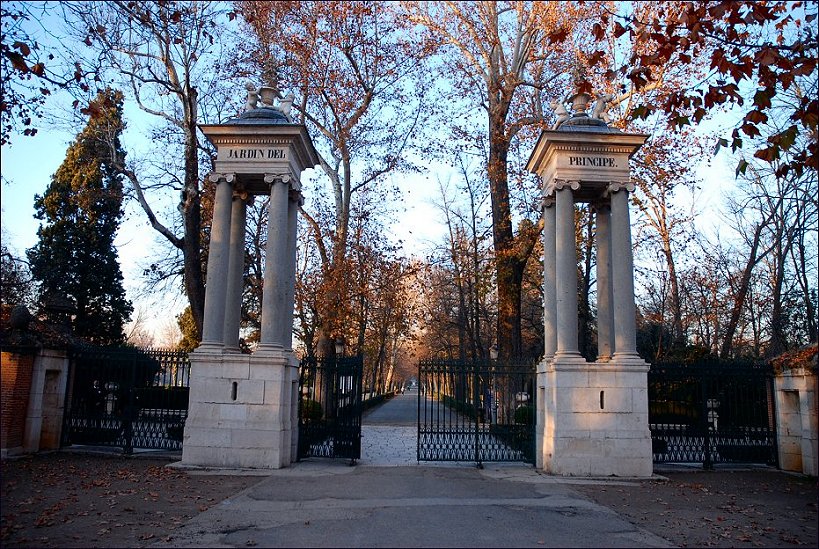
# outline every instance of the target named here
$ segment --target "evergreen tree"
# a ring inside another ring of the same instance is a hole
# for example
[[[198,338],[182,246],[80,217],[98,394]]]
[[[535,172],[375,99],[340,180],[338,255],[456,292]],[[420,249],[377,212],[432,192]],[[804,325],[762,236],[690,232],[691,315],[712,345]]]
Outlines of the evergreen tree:
[[[9,311],[16,305],[30,305],[32,297],[29,272],[26,264],[14,255],[4,242],[0,246],[0,309]]]
[[[177,349],[187,352],[193,352],[199,345],[200,341],[197,334],[197,330],[191,307],[187,306],[183,312],[176,317],[182,336],[177,345]]]
[[[121,92],[108,89],[99,93],[86,110],[90,118],[85,128],[69,146],[65,159],[54,175],[45,193],[35,196],[35,218],[45,222],[38,230],[39,244],[27,251],[33,277],[39,284],[39,301],[44,306],[52,296],[64,296],[72,299],[76,307],[74,330],[76,336],[96,344],[105,345],[122,343],[124,339],[123,326],[130,318],[133,308],[125,296],[122,275],[114,242],[122,215],[123,189],[121,179],[110,166],[115,158],[121,161],[125,154],[121,147],[120,136],[125,127],[122,119],[123,97]]]

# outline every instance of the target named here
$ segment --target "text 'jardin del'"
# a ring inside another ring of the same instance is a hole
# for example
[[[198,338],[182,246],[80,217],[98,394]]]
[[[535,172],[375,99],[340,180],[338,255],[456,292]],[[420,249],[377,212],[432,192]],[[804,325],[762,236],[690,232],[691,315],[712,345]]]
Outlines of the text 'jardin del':
[[[236,149],[232,148],[227,150],[227,160],[252,160],[257,159],[261,160],[276,159],[286,159],[286,151],[283,149],[267,149],[245,148]]]

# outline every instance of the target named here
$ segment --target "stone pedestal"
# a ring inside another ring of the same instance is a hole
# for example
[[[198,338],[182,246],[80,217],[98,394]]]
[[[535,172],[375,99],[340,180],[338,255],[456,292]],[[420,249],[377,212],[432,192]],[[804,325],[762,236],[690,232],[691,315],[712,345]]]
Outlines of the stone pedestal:
[[[292,454],[293,424],[293,395],[297,392],[292,386],[298,383],[297,362],[289,351],[258,353],[253,355],[234,353],[210,353],[197,350],[190,355],[192,366],[189,409],[183,444],[182,467],[238,468],[278,469],[287,466],[296,457]]]
[[[66,351],[55,349],[41,349],[35,359],[33,372],[31,389],[24,436],[24,451],[30,453],[47,450],[58,450],[61,445],[61,438],[66,402],[70,362]]]
[[[647,477],[652,475],[651,439],[648,424],[648,404],[646,384],[648,365],[644,363],[621,364],[612,362],[599,363],[567,362],[557,359],[547,366],[543,375],[545,424],[542,433],[543,439],[541,468],[547,473],[564,476],[604,476]]]

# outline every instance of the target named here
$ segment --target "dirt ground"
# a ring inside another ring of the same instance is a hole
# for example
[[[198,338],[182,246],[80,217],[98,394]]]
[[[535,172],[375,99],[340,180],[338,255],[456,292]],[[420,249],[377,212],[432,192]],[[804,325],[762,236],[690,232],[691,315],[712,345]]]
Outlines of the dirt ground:
[[[143,547],[161,541],[173,543],[174,530],[199,513],[261,480],[259,476],[210,476],[192,475],[164,467],[172,460],[69,453],[62,452],[2,461],[0,544],[4,547]],[[687,471],[663,472],[668,481],[649,481],[626,485],[577,485],[572,488],[589,498],[616,511],[637,525],[682,547],[788,547],[796,545],[817,546],[817,480],[766,469],[749,470]]]
[[[576,486],[576,490],[627,518],[633,523],[682,547],[790,547],[798,545],[817,547],[817,479],[794,475],[768,468],[748,469],[735,469],[660,471],[667,481],[649,481],[631,486]]]
[[[159,540],[172,541],[174,530],[199,513],[261,480],[258,476],[196,476],[165,467],[172,460],[136,458],[95,454],[53,453],[2,461],[0,545],[4,547],[145,547]]]

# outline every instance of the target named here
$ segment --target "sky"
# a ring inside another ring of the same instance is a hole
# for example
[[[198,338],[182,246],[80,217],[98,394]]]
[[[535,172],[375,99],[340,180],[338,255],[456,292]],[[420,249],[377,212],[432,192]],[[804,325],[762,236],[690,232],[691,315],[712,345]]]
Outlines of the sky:
[[[2,178],[0,189],[0,201],[3,243],[18,257],[25,257],[25,251],[37,243],[37,233],[40,223],[35,217],[34,203],[35,195],[44,193],[53,175],[64,159],[66,150],[75,134],[52,127],[40,125],[35,137],[16,136],[10,145],[3,146],[0,155],[0,171]],[[185,308],[186,300],[182,294],[174,292],[164,295],[144,296],[142,270],[156,254],[162,237],[150,226],[144,213],[134,201],[126,203],[126,214],[115,241],[119,254],[127,297],[134,302],[134,320],[141,311],[158,345],[164,333],[166,323]],[[436,221],[440,217],[434,204],[438,193],[434,178],[423,175],[401,176],[405,200],[396,206],[400,209],[390,230],[395,240],[403,240],[407,254],[421,256],[444,235],[444,227]],[[139,149],[147,128],[139,123],[140,118],[126,106],[126,118],[129,122],[123,141],[127,150]],[[311,177],[312,169],[303,173],[303,178]]]

